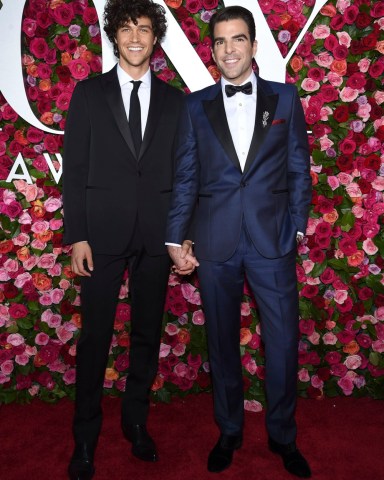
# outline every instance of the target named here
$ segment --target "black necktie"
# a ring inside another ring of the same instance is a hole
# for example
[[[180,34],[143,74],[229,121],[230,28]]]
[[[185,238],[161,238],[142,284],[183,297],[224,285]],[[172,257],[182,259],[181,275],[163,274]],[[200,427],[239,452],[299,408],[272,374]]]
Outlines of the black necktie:
[[[142,81],[131,81],[133,84],[133,89],[131,93],[130,99],[129,118],[129,124],[136,153],[137,157],[139,156],[140,148],[142,140],[141,123],[141,112],[140,103],[138,95],[138,90]]]
[[[252,84],[253,83],[249,82],[244,85],[238,86],[237,86],[229,84],[225,85],[225,90],[227,97],[231,97],[236,94],[236,93],[241,92],[248,95],[252,94]]]

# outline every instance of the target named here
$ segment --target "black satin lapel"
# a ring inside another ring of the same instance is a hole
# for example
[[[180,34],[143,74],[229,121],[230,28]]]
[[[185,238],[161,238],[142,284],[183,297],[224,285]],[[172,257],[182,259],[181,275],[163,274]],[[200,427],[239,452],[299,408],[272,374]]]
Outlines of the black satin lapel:
[[[152,73],[151,83],[151,87],[150,102],[147,121],[146,127],[144,133],[143,140],[140,151],[139,160],[143,155],[145,151],[149,146],[152,138],[155,132],[160,120],[160,116],[162,111],[164,102],[166,97],[166,87],[165,83],[160,80]]]
[[[240,170],[241,169],[228,124],[225,111],[221,88],[218,94],[213,100],[207,100],[203,101],[204,110],[219,141],[235,166]]]
[[[259,149],[263,142],[271,126],[275,113],[279,97],[278,94],[268,94],[265,92],[260,84],[261,83],[258,79],[256,113],[255,126],[250,148],[248,154],[244,170],[244,174],[247,172],[255,159]]]
[[[104,87],[107,101],[110,107],[120,131],[135,158],[136,156],[134,146],[123,102],[123,101],[120,87],[115,67],[109,74],[104,77]]]

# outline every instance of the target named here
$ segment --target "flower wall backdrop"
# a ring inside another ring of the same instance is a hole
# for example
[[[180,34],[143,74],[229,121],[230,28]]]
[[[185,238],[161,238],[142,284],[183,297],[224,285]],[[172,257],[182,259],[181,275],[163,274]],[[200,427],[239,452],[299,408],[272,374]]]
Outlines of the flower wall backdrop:
[[[300,245],[297,267],[301,311],[298,384],[300,395],[318,398],[327,395],[367,395],[377,398],[384,398],[384,299],[383,270],[384,242],[382,224],[384,209],[384,86],[384,2],[365,0],[333,0],[324,6],[287,65],[287,81],[298,86],[307,120],[312,157],[313,201],[306,237]],[[76,341],[81,327],[79,286],[70,269],[70,249],[62,246],[63,217],[60,187],[53,179],[44,153],[50,153],[57,171],[59,165],[53,154],[62,151],[62,136],[45,133],[25,123],[0,93],[0,402],[27,401],[36,396],[49,401],[74,394]],[[22,29],[23,55],[22,59],[27,96],[37,117],[52,128],[64,129],[66,112],[76,82],[101,72],[100,26],[92,0],[28,0],[26,4]],[[184,279],[170,275],[158,374],[152,389],[154,398],[168,400],[172,394],[182,395],[210,389],[209,368],[202,306],[196,277]],[[245,409],[261,410],[263,402],[264,357],[256,306],[246,286],[241,310],[240,346],[244,371]],[[181,27],[215,80],[221,77],[211,57],[207,23],[215,10],[224,6],[217,0],[165,0]],[[282,54],[286,55],[306,22],[315,0],[258,0]],[[130,309],[127,278],[121,289],[105,382],[105,392],[116,396],[123,390],[128,362]],[[184,83],[159,47],[152,60],[152,69],[163,80],[186,90]],[[34,184],[20,180],[5,182],[19,152],[23,157]]]

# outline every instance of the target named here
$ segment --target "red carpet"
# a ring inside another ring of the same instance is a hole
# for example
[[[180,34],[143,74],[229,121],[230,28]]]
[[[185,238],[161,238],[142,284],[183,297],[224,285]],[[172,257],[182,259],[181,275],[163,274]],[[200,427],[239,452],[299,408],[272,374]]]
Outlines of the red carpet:
[[[199,395],[175,400],[170,404],[154,404],[151,409],[149,428],[158,445],[160,460],[157,464],[147,464],[132,457],[129,446],[122,436],[120,429],[120,399],[104,398],[105,419],[96,455],[96,471],[95,480],[262,480],[287,480],[296,478],[285,472],[280,459],[267,450],[263,413],[247,413],[243,448],[235,453],[233,464],[230,469],[220,474],[209,474],[206,469],[207,454],[217,440],[218,432],[212,420],[211,396]],[[366,398],[360,399],[337,397],[320,401],[299,399],[298,407],[299,447],[311,464],[314,480],[384,480],[384,402]],[[31,405],[1,405],[0,411],[0,480],[65,480],[67,464],[72,450],[71,426],[73,403],[66,398],[54,406],[36,400]]]

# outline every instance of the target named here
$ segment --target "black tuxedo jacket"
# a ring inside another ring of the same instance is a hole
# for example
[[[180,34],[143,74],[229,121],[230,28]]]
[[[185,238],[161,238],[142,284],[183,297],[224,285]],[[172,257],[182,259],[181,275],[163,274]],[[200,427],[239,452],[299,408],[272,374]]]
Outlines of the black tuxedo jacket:
[[[127,247],[137,221],[147,253],[154,256],[166,253],[165,240],[166,221],[172,187],[174,168],[174,144],[183,94],[152,75],[150,103],[147,122],[140,154],[136,157],[115,66],[111,71],[94,78],[79,82],[74,90],[67,119],[64,144],[63,179],[64,223],[65,227],[64,242],[70,244],[87,239],[94,253],[118,255]]]

